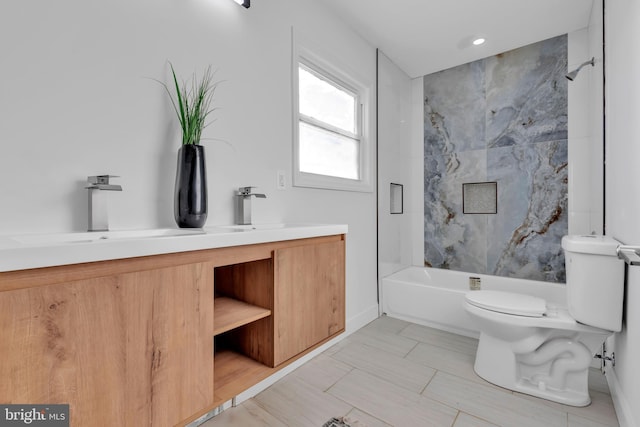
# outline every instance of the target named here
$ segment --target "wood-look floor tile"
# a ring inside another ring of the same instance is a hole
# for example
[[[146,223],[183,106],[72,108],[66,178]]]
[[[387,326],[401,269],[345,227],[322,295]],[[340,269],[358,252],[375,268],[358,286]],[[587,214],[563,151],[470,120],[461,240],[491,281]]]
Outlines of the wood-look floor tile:
[[[346,374],[354,368],[342,362],[324,354],[320,354],[308,362],[296,369],[292,374],[302,379],[306,384],[314,387],[322,391],[326,390]]]
[[[613,427],[618,427],[618,423],[612,399],[610,394],[592,390],[590,391],[591,403],[588,407],[567,407],[566,409],[568,413],[592,420],[605,425]]]
[[[367,330],[360,330],[349,337],[350,342],[355,342],[367,345],[374,348],[398,355],[402,357],[407,354],[417,345],[418,341],[413,339],[407,338],[397,334],[372,330],[371,328]]]
[[[412,323],[384,315],[366,325],[357,332],[370,332],[387,333],[398,334],[404,329]]]
[[[328,393],[373,416],[393,426],[416,426],[425,427],[432,426],[436,427],[451,426],[457,414],[457,410],[383,380],[366,372],[355,369],[329,389]]]
[[[580,416],[569,413],[568,418],[568,427],[608,427],[612,424],[604,424],[590,419],[584,418]]]
[[[484,383],[485,381],[476,374],[473,367],[475,362],[475,355],[451,350],[446,348],[424,343],[419,343],[411,352],[407,354],[406,359],[432,368],[469,379],[477,382]]]
[[[236,407],[228,409],[215,417],[200,425],[200,427],[216,427],[220,426],[229,427],[286,427],[285,424],[270,414],[256,403],[254,400],[249,400]]]
[[[431,344],[419,343],[406,357],[406,359],[425,365],[440,371],[449,373],[506,392],[512,392],[488,382],[476,374],[474,370],[475,356],[469,354],[451,350]]]
[[[355,408],[343,419],[352,427],[391,427],[391,425],[386,423],[383,421],[368,414],[363,412],[356,408]]]
[[[300,377],[293,375],[288,375],[266,390],[254,397],[258,405],[289,426],[321,426],[332,417],[342,417],[352,410],[352,406],[333,396],[308,385]]]
[[[400,336],[425,343],[476,356],[475,355],[478,343],[477,339],[454,334],[436,329],[415,324],[411,324],[400,332]]]
[[[582,418],[590,419],[598,423],[613,427],[617,427],[618,423],[611,397],[608,393],[603,393],[598,391],[590,390],[591,404],[584,407],[578,407],[566,405],[529,395],[514,392],[514,394],[529,400],[538,402],[555,409],[563,411],[570,414],[574,414]]]
[[[322,352],[321,354],[322,354],[326,356],[330,356],[334,354],[352,341],[352,336],[357,335],[357,331],[355,334],[347,337],[338,342]]]
[[[469,414],[498,425],[525,427],[555,426],[560,427],[567,427],[567,413],[550,407],[541,403],[526,399],[511,393],[445,373],[438,372],[424,391],[423,395],[451,406]]]
[[[206,427],[222,426],[237,427],[280,427],[284,425],[299,427],[319,427],[332,417],[344,417],[354,427],[412,427],[416,426],[491,427],[561,426],[566,427],[618,427],[617,420],[606,381],[595,369],[590,374],[592,404],[584,408],[571,407],[504,389],[488,383],[476,376],[473,370],[477,340],[386,317],[382,317],[333,346],[252,399],[226,411],[202,425]],[[415,392],[419,384],[427,380],[428,385],[421,394]]]
[[[453,427],[498,427],[497,425],[462,412],[460,412],[454,423]]]
[[[376,376],[389,382],[417,393],[421,392],[435,373],[435,370],[425,365],[416,363],[401,357],[401,356],[381,351],[369,346],[357,343],[352,343],[331,357],[344,363]]]

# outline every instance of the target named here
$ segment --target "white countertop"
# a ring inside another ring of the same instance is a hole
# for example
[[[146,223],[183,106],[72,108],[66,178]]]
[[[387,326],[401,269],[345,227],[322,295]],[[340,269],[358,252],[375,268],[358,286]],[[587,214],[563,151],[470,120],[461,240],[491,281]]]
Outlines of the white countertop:
[[[201,229],[177,229],[131,230],[100,232],[45,234],[27,234],[12,236],[0,236],[0,272],[127,258],[244,245],[299,239],[348,233],[348,225],[334,224],[260,224],[252,226],[214,226]]]

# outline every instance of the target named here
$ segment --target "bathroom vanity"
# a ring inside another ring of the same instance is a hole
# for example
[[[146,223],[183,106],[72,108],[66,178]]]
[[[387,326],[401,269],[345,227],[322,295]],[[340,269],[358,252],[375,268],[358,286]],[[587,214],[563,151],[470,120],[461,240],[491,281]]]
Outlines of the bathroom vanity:
[[[0,403],[70,404],[71,425],[182,426],[227,401],[345,330],[345,226],[286,226],[273,228],[219,228],[201,234],[128,238],[107,238],[89,242],[23,243],[0,239]],[[132,248],[141,255],[131,256]]]

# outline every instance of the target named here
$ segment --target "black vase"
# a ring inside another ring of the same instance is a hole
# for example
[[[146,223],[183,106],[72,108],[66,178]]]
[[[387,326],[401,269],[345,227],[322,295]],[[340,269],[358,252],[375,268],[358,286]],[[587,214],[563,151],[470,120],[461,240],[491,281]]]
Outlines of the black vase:
[[[174,215],[177,225],[182,228],[202,228],[206,222],[207,216],[207,185],[204,147],[200,145],[182,145],[178,152],[178,156],[175,187]]]

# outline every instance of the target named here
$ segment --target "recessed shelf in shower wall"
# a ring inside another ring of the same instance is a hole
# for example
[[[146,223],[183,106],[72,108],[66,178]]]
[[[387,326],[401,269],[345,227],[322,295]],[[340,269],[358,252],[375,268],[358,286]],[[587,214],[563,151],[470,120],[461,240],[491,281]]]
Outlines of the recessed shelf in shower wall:
[[[464,183],[462,195],[463,209],[464,214],[497,214],[497,182],[479,182],[477,183]]]
[[[403,185],[395,183],[390,183],[390,214],[403,214]]]

